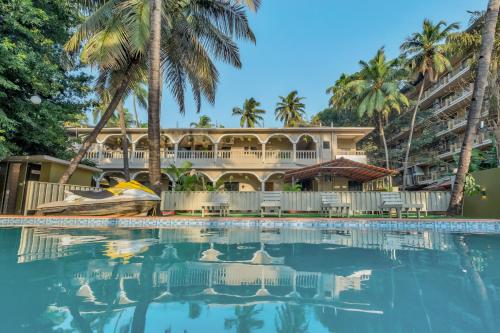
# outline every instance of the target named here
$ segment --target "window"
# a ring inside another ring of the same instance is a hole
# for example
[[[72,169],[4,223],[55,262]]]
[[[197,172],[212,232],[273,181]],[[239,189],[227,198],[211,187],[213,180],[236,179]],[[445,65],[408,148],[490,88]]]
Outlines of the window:
[[[323,141],[323,149],[330,149],[330,142],[328,141]]]

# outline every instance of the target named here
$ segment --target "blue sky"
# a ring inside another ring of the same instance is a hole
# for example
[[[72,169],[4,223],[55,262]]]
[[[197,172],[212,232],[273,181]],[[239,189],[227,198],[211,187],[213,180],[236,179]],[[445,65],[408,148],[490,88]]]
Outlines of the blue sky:
[[[397,56],[400,43],[413,32],[419,31],[424,17],[437,21],[458,22],[466,28],[469,16],[467,10],[481,10],[486,8],[487,0],[365,0],[361,1],[341,0],[262,0],[262,6],[257,14],[250,13],[251,25],[257,37],[257,44],[240,43],[243,68],[238,70],[223,64],[219,64],[220,79],[214,107],[204,102],[201,113],[210,116],[213,121],[228,127],[239,127],[239,120],[231,115],[233,106],[241,106],[245,98],[255,97],[267,112],[265,119],[265,127],[277,127],[281,125],[274,119],[274,109],[279,96],[297,90],[304,97],[308,118],[327,107],[328,96],[324,92],[343,72],[349,73],[357,70],[359,59],[366,60],[373,56],[379,47],[384,46],[389,56]],[[161,127],[188,127],[191,122],[198,119],[192,99],[188,94],[186,115],[180,115],[177,106],[167,91],[163,93]],[[141,110],[142,121],[147,118],[145,110]]]

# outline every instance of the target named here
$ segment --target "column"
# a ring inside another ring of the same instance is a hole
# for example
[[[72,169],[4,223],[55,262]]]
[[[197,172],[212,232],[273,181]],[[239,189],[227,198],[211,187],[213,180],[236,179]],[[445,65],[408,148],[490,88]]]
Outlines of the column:
[[[174,145],[174,165],[177,161],[178,147],[178,143],[176,142]]]
[[[134,142],[132,143],[131,144],[131,159],[135,159],[136,143]]]
[[[265,191],[265,181],[261,180],[261,190],[262,192]]]
[[[293,162],[296,162],[296,142],[291,143],[293,144],[293,154],[292,158]]]
[[[318,142],[319,143],[315,143],[316,149],[316,158],[318,164],[320,162],[320,158],[319,154],[320,150],[320,143]]]
[[[218,143],[215,143],[214,146],[214,161],[217,161],[218,157]]]
[[[338,148],[337,139],[337,135],[333,134],[332,135],[331,149],[332,155],[332,160],[338,158],[336,157],[337,153],[337,146]]]
[[[262,161],[265,162],[266,158],[265,159],[266,151],[266,144],[264,143],[262,143]]]
[[[98,146],[98,157],[99,163],[102,157],[103,144],[101,143],[100,143],[96,146]]]

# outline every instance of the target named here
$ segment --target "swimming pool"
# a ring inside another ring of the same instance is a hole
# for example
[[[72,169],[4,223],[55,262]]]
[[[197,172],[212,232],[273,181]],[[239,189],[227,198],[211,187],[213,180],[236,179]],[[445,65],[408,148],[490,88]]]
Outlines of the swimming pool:
[[[286,227],[249,225],[223,228],[210,224],[144,229],[102,228],[98,229],[30,227],[0,228],[0,315],[3,332],[308,332],[495,332],[500,322],[500,233],[454,233],[423,229],[402,231],[379,228],[346,227],[338,228],[316,226]]]

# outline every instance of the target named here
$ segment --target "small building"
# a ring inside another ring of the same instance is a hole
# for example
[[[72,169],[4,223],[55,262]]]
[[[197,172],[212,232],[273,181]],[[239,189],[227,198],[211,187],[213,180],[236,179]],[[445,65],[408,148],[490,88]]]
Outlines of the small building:
[[[314,165],[287,171],[284,176],[284,181],[290,183],[294,184],[298,183],[302,185],[302,190],[309,191],[362,191],[385,190],[391,185],[391,177],[399,173],[397,171],[383,168],[358,162],[344,158],[337,159]]]
[[[29,156],[13,156],[0,161],[0,214],[21,214],[23,211],[24,198],[28,181],[35,181],[57,183],[60,177],[64,172],[69,164],[69,161],[64,160],[45,155],[33,155]],[[101,169],[86,165],[80,164],[75,172],[69,180],[69,184],[88,186],[92,186],[94,181],[93,176],[102,173]]]

